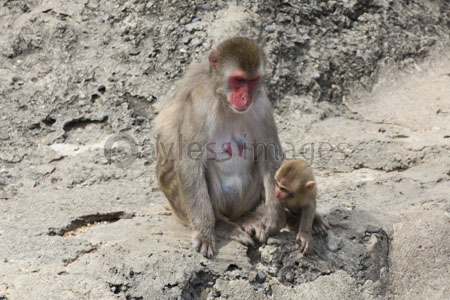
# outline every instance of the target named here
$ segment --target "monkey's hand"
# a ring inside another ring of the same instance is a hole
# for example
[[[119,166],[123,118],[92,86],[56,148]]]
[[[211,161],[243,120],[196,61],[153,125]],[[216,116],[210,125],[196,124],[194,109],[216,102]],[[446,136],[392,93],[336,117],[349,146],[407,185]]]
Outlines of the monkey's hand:
[[[214,234],[207,235],[203,235],[199,232],[194,230],[193,239],[195,249],[205,257],[210,259],[213,255],[215,251],[215,239]]]
[[[284,209],[281,205],[277,204],[279,205],[267,205],[266,208],[263,220],[263,225],[265,232],[267,236],[272,235],[278,233],[280,229],[284,226],[285,222],[285,214]]]
[[[263,226],[261,218],[255,217],[256,218],[251,218],[241,223],[241,226],[244,231],[252,237],[253,237],[258,241],[264,243],[265,243],[267,239],[267,235]]]
[[[300,252],[303,254],[301,255],[306,255],[312,250],[313,246],[312,236],[310,233],[300,232],[299,232],[296,237],[296,241],[301,243],[300,248]]]

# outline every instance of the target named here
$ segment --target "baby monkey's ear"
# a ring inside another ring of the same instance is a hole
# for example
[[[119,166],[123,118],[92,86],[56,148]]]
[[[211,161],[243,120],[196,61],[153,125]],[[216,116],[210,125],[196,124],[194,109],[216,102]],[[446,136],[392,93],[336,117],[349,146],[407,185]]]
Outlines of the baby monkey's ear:
[[[305,184],[305,188],[308,190],[312,190],[315,186],[315,181],[309,181]]]

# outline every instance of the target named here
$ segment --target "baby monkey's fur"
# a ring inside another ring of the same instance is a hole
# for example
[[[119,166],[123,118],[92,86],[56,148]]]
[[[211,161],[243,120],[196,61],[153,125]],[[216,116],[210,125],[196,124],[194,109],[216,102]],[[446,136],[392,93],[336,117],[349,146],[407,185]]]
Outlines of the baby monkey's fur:
[[[329,227],[320,215],[316,213],[316,205],[317,189],[315,180],[313,174],[312,169],[307,162],[302,159],[284,161],[275,176],[276,185],[275,190],[276,198],[286,207],[286,219],[289,229],[297,231],[296,240],[301,243],[300,250],[303,255],[309,254],[313,247],[312,237],[312,233],[319,234],[325,236]]]

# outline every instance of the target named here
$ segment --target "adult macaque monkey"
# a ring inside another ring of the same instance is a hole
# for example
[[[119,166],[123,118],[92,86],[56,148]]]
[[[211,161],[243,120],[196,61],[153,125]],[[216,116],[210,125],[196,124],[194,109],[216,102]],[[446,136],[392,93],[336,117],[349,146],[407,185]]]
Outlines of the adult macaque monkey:
[[[325,236],[329,227],[328,225],[316,211],[316,205],[317,189],[312,170],[308,163],[302,159],[284,161],[275,176],[275,195],[278,200],[286,206],[287,224],[289,229],[297,231],[296,240],[301,243],[300,250],[303,255],[308,254],[313,249],[312,233],[316,233]]]
[[[191,66],[179,85],[175,95],[167,102],[160,107],[159,113],[155,120],[155,129],[158,137],[157,144],[158,152],[156,170],[158,181],[173,210],[182,223],[192,227],[194,234],[194,243],[197,250],[206,257],[210,258],[215,250],[215,236],[237,240],[246,245],[253,245],[252,234],[257,240],[264,241],[268,235],[277,232],[284,223],[284,212],[274,193],[274,175],[281,162],[282,154],[270,103],[266,95],[263,84],[264,66],[264,57],[262,49],[254,42],[246,38],[237,37],[225,41],[210,53],[208,61]],[[253,212],[261,202],[261,192],[264,188],[265,210],[262,220]]]

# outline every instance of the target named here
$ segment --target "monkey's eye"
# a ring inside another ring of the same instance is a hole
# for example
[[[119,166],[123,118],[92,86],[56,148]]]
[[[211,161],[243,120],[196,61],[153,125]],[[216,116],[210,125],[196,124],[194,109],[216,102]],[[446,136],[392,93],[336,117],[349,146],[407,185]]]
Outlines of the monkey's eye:
[[[290,194],[290,191],[287,189],[283,187],[280,187],[280,190],[285,193]]]
[[[235,80],[240,83],[246,82],[244,81],[246,80],[240,77],[235,77]]]

